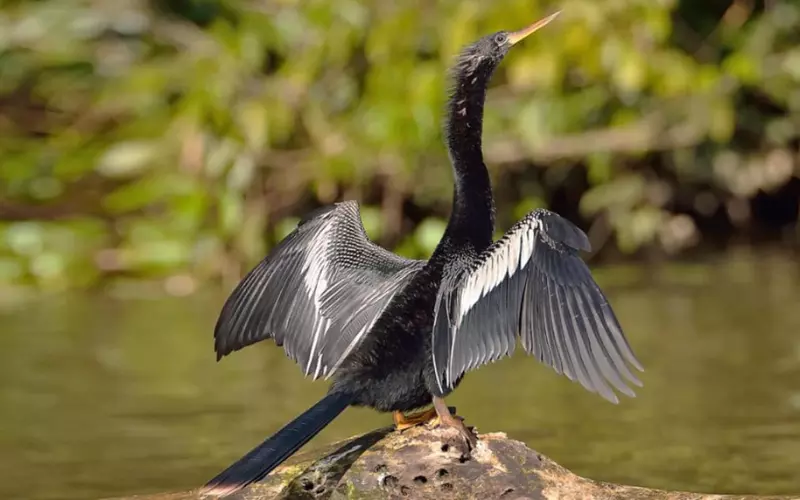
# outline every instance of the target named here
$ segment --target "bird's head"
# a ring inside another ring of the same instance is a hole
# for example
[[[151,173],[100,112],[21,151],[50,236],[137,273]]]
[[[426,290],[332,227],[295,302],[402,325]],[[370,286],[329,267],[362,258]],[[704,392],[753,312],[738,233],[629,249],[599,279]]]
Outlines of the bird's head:
[[[511,47],[546,25],[556,18],[560,12],[556,12],[520,30],[512,32],[500,31],[483,37],[472,44],[464,48],[458,58],[458,62],[456,66],[457,71],[465,77],[478,72],[492,72],[508,52]]]

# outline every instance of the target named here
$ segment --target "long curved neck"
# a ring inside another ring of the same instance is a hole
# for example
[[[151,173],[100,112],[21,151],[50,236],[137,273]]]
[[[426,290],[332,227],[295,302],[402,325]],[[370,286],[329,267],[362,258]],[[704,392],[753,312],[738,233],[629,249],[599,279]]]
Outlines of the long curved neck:
[[[486,94],[486,89],[493,67],[484,68],[478,67],[473,71],[460,73],[454,83],[453,93],[448,106],[446,141],[454,171],[455,185],[452,213],[442,242],[459,247],[469,245],[479,252],[491,244],[494,227],[494,205],[489,175],[483,160],[482,147],[482,132],[483,110]]]

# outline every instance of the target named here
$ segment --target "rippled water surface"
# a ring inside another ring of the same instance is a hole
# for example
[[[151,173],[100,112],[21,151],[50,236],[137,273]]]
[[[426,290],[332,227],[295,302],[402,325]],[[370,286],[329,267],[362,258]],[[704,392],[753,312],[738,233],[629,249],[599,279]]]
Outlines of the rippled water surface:
[[[520,354],[470,374],[449,401],[481,431],[503,430],[585,477],[645,486],[702,491],[800,494],[800,264],[787,255],[746,253],[700,264],[670,266],[654,271],[621,268],[596,270],[646,371],[638,397],[613,406]],[[215,364],[210,333],[224,295],[202,294],[196,297],[125,300],[95,296],[76,296],[28,302],[0,309],[0,498],[79,499],[186,489],[199,485],[314,402],[324,393],[326,383],[305,381],[296,366],[271,344],[256,345]],[[391,417],[366,410],[349,409],[308,446],[340,439],[389,423]]]

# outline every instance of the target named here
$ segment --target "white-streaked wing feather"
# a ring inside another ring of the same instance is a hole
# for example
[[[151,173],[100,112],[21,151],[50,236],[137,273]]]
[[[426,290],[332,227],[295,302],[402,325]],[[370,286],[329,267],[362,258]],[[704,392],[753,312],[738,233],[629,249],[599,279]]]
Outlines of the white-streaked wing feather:
[[[629,384],[642,385],[626,365],[642,369],[631,349],[607,300],[576,251],[589,249],[588,239],[577,227],[554,213],[540,209],[532,212],[512,227],[502,238],[479,256],[470,268],[458,271],[444,280],[438,297],[432,334],[434,368],[442,390],[453,385],[467,370],[512,354],[518,335],[525,350],[553,369],[613,402],[618,401],[614,389],[633,397]],[[447,304],[455,305],[450,310],[442,306]]]
[[[224,305],[215,330],[215,348],[219,357],[266,338],[272,338],[286,350],[288,356],[300,364],[305,374],[314,378],[331,376],[366,334],[396,293],[406,285],[417,271],[424,266],[424,262],[404,259],[372,243],[365,233],[356,202],[348,201],[328,207],[308,217],[241,281]]]

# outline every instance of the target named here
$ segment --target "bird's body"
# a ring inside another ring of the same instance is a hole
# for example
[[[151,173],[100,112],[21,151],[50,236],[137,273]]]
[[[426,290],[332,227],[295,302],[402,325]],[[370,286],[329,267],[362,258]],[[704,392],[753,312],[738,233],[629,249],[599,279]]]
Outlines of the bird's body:
[[[397,411],[408,412],[428,405],[432,402],[431,382],[434,376],[430,359],[430,333],[433,321],[432,310],[442,273],[442,269],[435,265],[428,264],[416,272],[405,289],[401,290],[388,306],[359,347],[348,359],[332,383],[331,390],[345,390],[354,393],[353,405],[370,407],[383,412]]]
[[[359,346],[348,358],[335,376],[330,390],[350,391],[354,394],[353,405],[370,407],[383,412],[397,411],[408,412],[431,404],[434,395],[443,397],[453,391],[460,380],[445,390],[439,390],[432,360],[432,330],[434,322],[434,309],[443,276],[465,267],[474,256],[462,253],[458,257],[463,260],[458,263],[441,259],[432,259],[416,271],[407,284],[393,299]]]
[[[467,371],[512,353],[518,337],[527,352],[590,390],[616,403],[613,388],[633,396],[625,381],[638,384],[625,362],[640,368],[606,300],[577,251],[590,249],[586,234],[555,213],[536,209],[512,227],[500,241],[493,242],[494,208],[488,172],[483,161],[481,145],[483,107],[488,79],[510,46],[548,22],[552,16],[520,32],[489,35],[463,50],[454,69],[454,86],[449,103],[446,136],[456,181],[451,219],[439,244],[428,261],[404,259],[372,243],[365,234],[356,201],[345,201],[320,210],[304,219],[236,288],[224,306],[215,331],[217,358],[265,338],[273,338],[311,377],[332,379],[328,396],[208,484],[207,489],[219,492],[233,491],[263,476],[318,432],[347,406],[367,406],[383,412],[395,412],[395,422],[403,423],[403,413],[434,403],[434,409],[411,423],[435,416],[440,424],[458,428],[470,442],[475,438],[447,409],[442,398],[454,390]]]

